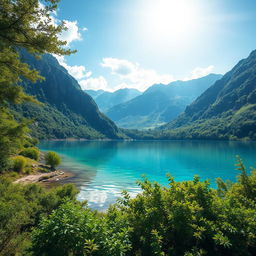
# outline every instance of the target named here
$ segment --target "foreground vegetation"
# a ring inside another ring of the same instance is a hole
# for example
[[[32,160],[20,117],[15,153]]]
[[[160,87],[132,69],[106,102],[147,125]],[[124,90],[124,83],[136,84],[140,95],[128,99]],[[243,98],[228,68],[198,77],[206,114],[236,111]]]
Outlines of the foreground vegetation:
[[[146,179],[139,183],[143,191],[135,199],[131,199],[127,193],[105,213],[93,211],[75,199],[77,191],[72,185],[68,185],[50,190],[46,190],[37,185],[25,185],[14,184],[9,180],[0,176],[0,256],[7,256],[78,256],[83,255],[108,256],[135,255],[139,256],[168,255],[254,255],[256,248],[256,174],[255,170],[248,176],[243,165],[239,159],[238,166],[241,172],[236,183],[226,183],[219,179],[217,183],[218,189],[212,189],[208,181],[201,182],[197,176],[190,182],[175,182],[173,178],[169,176],[169,187],[162,187],[156,183],[151,183]],[[27,163],[38,159],[39,153],[35,146],[35,142],[28,134],[28,126],[30,122],[14,115],[9,105],[19,103],[30,104],[37,101],[24,93],[21,86],[21,80],[33,82],[43,79],[36,70],[32,69],[20,59],[20,53],[24,48],[35,57],[40,58],[41,54],[52,53],[61,55],[73,53],[68,49],[63,47],[66,43],[58,39],[58,34],[64,29],[64,24],[53,25],[50,14],[57,9],[58,0],[44,0],[45,8],[41,8],[38,0],[0,0],[0,140],[0,173],[7,173],[12,167],[16,172],[26,173],[30,171]],[[53,168],[58,164],[59,160],[49,163]],[[148,138],[155,135],[150,130]],[[56,127],[52,126],[47,132]],[[66,134],[65,129],[61,134]],[[39,130],[39,134],[44,132]]]
[[[43,216],[48,216],[53,210],[58,208],[63,203],[63,199],[74,200],[77,192],[75,188],[70,185],[66,185],[61,188],[54,189],[50,191],[45,190],[39,186],[34,184],[25,186],[14,184],[4,178],[0,178],[0,251],[0,255],[28,255],[24,248],[30,247],[31,239],[31,232],[33,227],[38,226],[40,218]]]
[[[169,186],[163,188],[157,183],[152,183],[145,179],[139,183],[143,192],[133,199],[124,191],[123,197],[105,213],[100,213],[75,200],[77,191],[70,184],[50,191],[46,191],[37,185],[19,186],[1,178],[0,187],[0,203],[1,207],[0,222],[0,255],[43,255],[48,256],[89,255],[116,256],[125,255],[129,256],[136,255],[146,256],[161,255],[184,255],[188,256],[197,255],[255,255],[256,245],[256,168],[248,175],[242,162],[238,158],[238,167],[240,174],[235,183],[225,182],[220,179],[217,180],[217,189],[211,188],[208,181],[200,181],[197,176],[191,181],[177,182],[169,175]]]

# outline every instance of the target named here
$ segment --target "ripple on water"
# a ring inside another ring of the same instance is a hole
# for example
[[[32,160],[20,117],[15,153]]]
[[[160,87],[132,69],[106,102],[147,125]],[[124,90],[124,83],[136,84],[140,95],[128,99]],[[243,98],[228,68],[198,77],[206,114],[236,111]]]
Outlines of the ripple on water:
[[[72,171],[75,175],[71,180],[80,188],[80,192],[78,196],[78,200],[87,200],[90,207],[95,209],[104,210],[120,196],[123,190],[127,190],[132,197],[141,191],[136,182],[144,174],[152,181],[156,181],[163,185],[168,183],[165,173],[170,173],[177,181],[190,180],[197,174],[203,179],[210,179],[211,184],[214,188],[214,180],[218,177],[234,181],[238,172],[234,167],[236,155],[240,155],[247,167],[256,166],[256,142],[250,142],[194,141],[136,141],[131,142],[113,141],[61,141],[49,142],[41,142],[39,146],[41,150],[50,150],[55,151],[61,155],[63,160],[61,168],[68,171]]]

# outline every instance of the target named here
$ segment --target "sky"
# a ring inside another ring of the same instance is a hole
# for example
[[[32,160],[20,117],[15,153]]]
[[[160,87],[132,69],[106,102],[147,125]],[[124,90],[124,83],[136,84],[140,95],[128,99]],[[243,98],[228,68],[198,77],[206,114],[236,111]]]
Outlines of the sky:
[[[167,84],[175,80],[186,80],[198,78],[211,73],[223,74],[230,70],[239,60],[248,56],[252,50],[256,49],[256,0],[71,0],[61,0],[57,11],[54,15],[55,20],[64,20],[68,29],[60,35],[61,39],[66,40],[70,49],[76,49],[77,53],[70,56],[58,57],[59,62],[76,78],[83,89],[101,89],[112,91],[122,88],[134,88],[143,91],[153,84],[160,83]]]

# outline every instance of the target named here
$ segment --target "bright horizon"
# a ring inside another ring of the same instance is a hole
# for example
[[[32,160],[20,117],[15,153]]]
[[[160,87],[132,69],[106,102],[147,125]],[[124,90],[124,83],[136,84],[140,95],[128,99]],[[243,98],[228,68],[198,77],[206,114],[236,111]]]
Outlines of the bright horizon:
[[[79,50],[75,55],[59,58],[59,62],[76,78],[83,89],[101,89],[111,91],[123,88],[134,88],[143,91],[152,85],[158,83],[167,84],[173,81],[195,79],[206,75],[210,73],[223,74],[230,70],[240,59],[245,58],[256,48],[256,1],[250,0],[241,1],[237,0],[218,0],[214,1],[196,0],[131,0],[127,1],[109,0],[76,0],[75,4],[67,0],[61,0],[55,19],[65,20],[68,30],[62,34],[61,38],[68,41],[70,48]]]

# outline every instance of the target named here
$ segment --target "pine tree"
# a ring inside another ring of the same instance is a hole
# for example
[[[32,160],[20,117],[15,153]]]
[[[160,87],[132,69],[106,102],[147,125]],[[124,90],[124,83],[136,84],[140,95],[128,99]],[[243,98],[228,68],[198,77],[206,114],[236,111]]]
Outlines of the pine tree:
[[[55,20],[52,16],[53,12],[57,9],[58,0],[45,0],[43,5],[37,0],[0,0],[0,91],[0,108],[1,112],[0,119],[0,157],[0,171],[6,169],[8,156],[16,150],[18,144],[21,144],[27,131],[26,126],[26,122],[23,121],[19,123],[13,119],[8,107],[10,103],[18,104],[27,101],[36,101],[32,98],[24,93],[20,85],[21,79],[27,79],[33,82],[43,79],[36,70],[31,69],[28,65],[21,60],[19,52],[24,49],[38,58],[45,53],[50,53],[60,55],[68,55],[74,52],[65,47],[66,42],[59,39],[58,36],[61,32],[66,29],[64,23]],[[20,130],[14,136],[12,128]],[[11,128],[7,123],[12,123]]]

